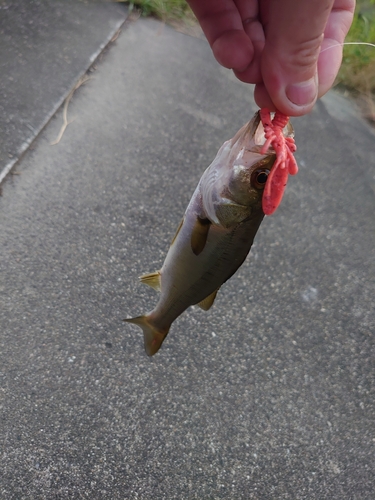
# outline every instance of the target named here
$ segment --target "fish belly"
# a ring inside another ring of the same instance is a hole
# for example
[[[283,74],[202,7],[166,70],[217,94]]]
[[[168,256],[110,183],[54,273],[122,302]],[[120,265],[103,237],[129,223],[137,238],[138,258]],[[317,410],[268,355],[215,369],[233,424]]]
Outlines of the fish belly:
[[[153,322],[158,328],[163,329],[169,328],[172,322],[184,311],[190,306],[199,303],[216,290],[235,273],[244,261],[250,250],[256,232],[264,215],[246,221],[231,229],[226,229],[219,225],[213,224],[210,228],[206,244],[203,250],[198,256],[193,253],[190,242],[192,229],[196,215],[187,213],[181,230],[168,253],[161,271],[161,294],[160,299],[154,310],[149,314]]]

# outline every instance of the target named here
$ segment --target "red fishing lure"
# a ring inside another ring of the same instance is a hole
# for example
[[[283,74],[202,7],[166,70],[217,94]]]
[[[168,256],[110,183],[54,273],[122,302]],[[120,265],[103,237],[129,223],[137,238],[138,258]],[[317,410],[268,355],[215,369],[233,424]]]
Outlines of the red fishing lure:
[[[272,120],[270,112],[267,108],[260,109],[260,116],[264,129],[266,141],[262,147],[260,153],[265,154],[271,145],[276,154],[276,160],[269,175],[263,192],[262,203],[263,212],[267,215],[271,215],[278,207],[282,198],[288,178],[288,174],[295,175],[298,171],[298,167],[293,154],[297,150],[293,137],[284,137],[283,129],[288,123],[289,117],[277,111]]]

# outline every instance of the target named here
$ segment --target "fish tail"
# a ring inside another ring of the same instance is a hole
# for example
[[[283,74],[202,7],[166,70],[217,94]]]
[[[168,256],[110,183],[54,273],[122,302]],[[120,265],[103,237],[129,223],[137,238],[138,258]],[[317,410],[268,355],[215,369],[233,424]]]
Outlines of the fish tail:
[[[148,356],[153,356],[159,349],[168,333],[169,328],[162,330],[157,329],[151,322],[149,316],[144,315],[137,317],[128,319],[124,319],[123,321],[137,325],[142,328],[144,335],[144,342],[145,350]]]

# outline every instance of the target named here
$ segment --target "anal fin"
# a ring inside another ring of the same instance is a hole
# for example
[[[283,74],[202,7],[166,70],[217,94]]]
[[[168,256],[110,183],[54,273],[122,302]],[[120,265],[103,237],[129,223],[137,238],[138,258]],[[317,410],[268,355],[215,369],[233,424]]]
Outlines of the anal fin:
[[[139,279],[142,283],[147,285],[157,291],[161,290],[160,270],[155,272],[150,273],[140,276]]]

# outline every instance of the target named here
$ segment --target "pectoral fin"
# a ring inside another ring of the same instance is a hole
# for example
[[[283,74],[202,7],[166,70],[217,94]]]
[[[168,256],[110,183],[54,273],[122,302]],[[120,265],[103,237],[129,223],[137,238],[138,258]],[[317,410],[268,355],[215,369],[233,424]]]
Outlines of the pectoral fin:
[[[196,305],[198,306],[205,311],[207,311],[210,309],[213,304],[217,294],[218,290],[218,289],[216,290]]]
[[[143,275],[139,277],[141,283],[145,284],[153,288],[154,290],[159,291],[161,290],[160,273],[159,271],[151,273],[150,273]]]
[[[205,246],[207,239],[209,230],[211,225],[211,221],[205,217],[204,219],[197,217],[193,230],[191,237],[191,246],[192,250],[195,255],[199,255],[203,250]]]

